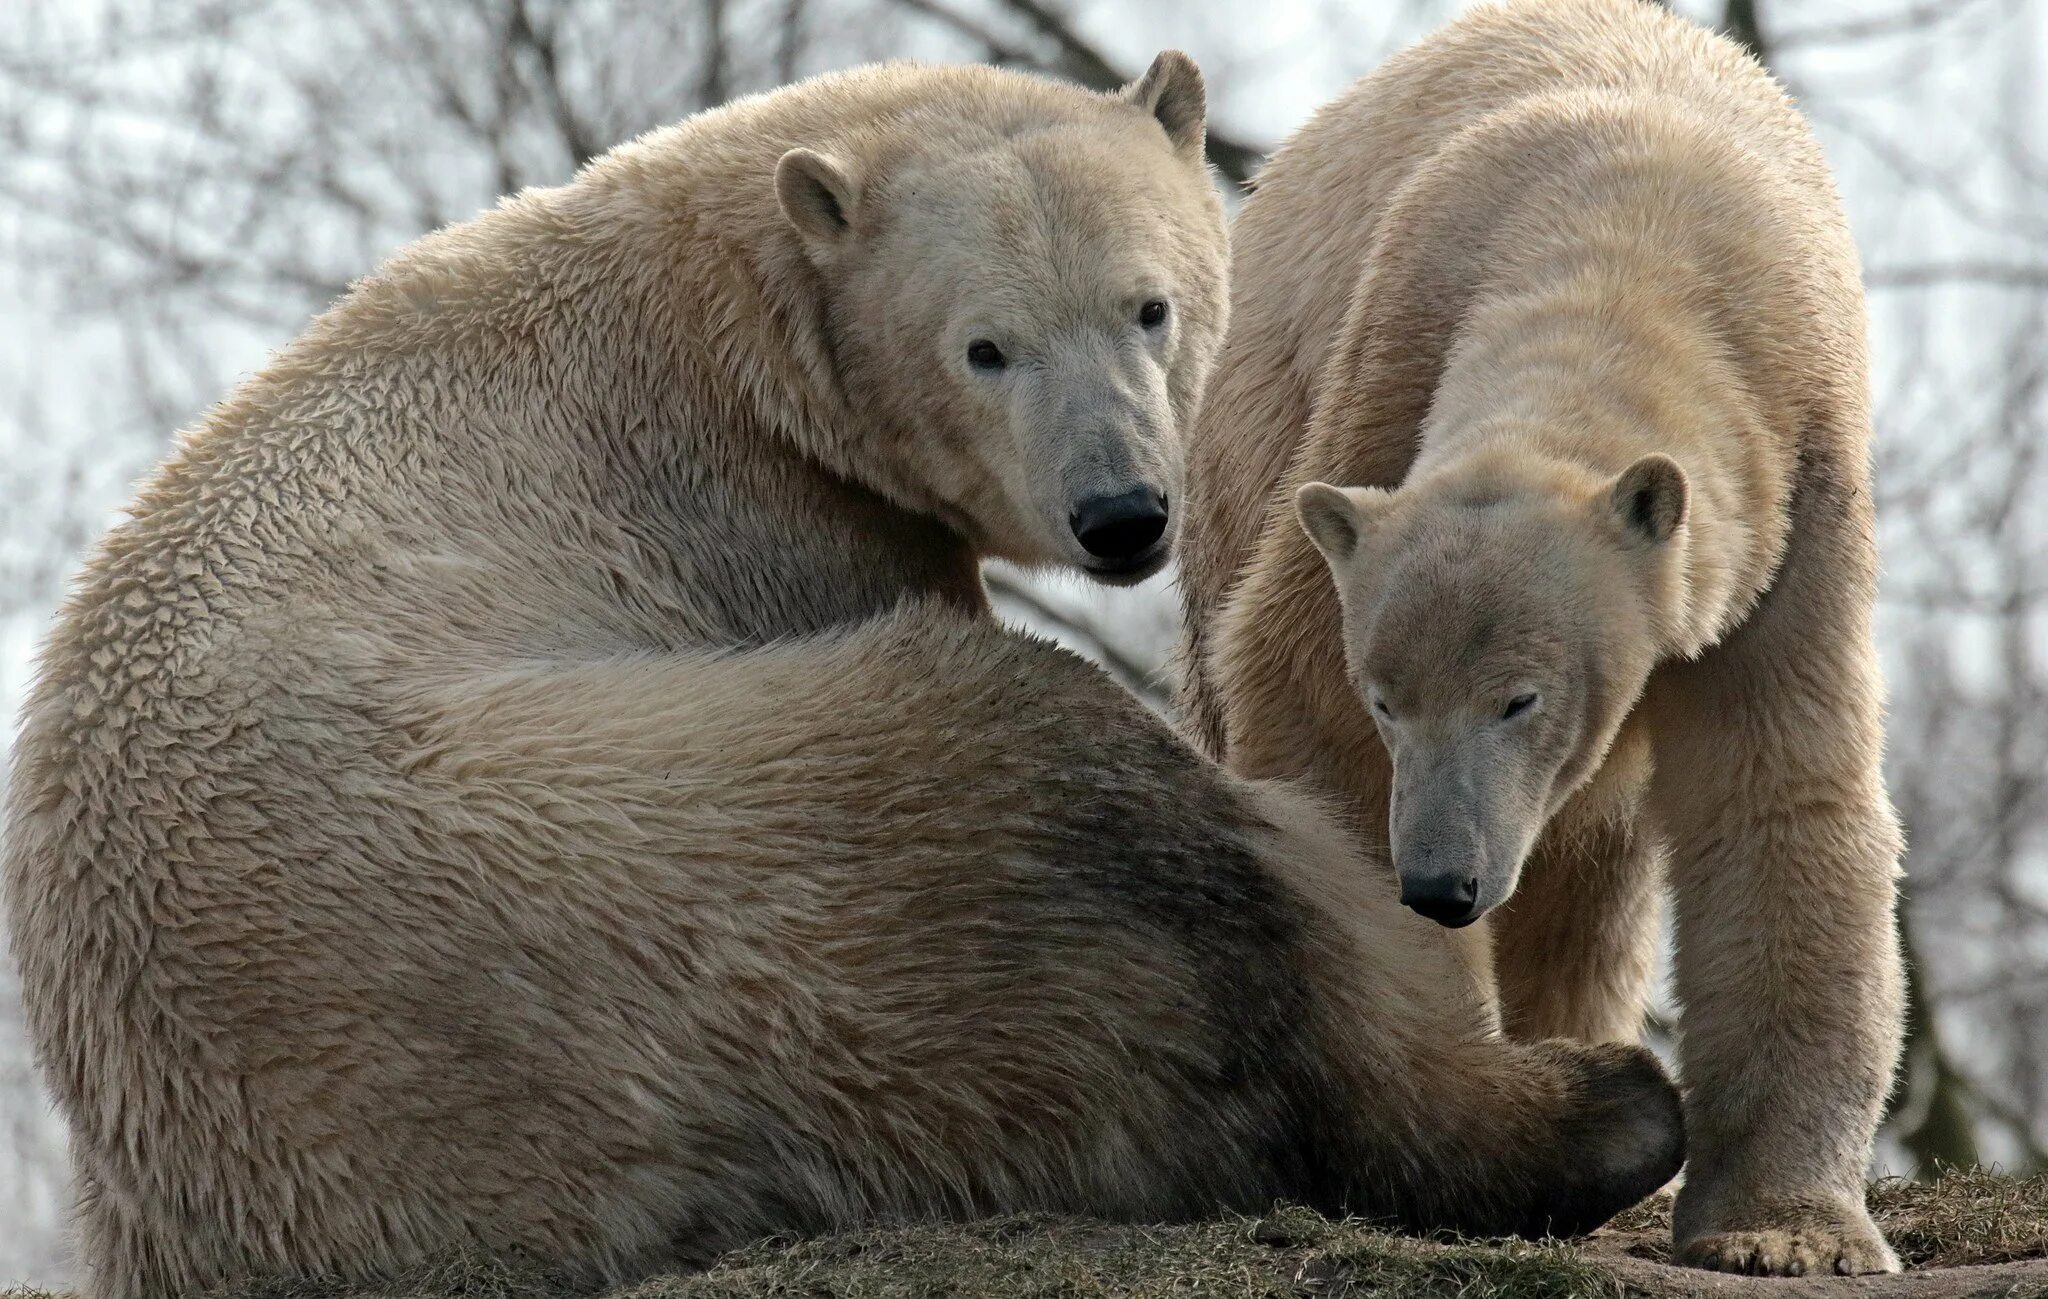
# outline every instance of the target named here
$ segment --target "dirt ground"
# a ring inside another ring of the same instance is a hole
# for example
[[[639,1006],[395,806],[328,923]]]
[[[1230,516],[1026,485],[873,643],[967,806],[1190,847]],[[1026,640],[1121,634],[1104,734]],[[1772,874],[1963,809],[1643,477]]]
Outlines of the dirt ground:
[[[1012,1217],[962,1225],[876,1230],[796,1243],[765,1243],[732,1255],[706,1273],[655,1278],[611,1292],[604,1299],[938,1299],[981,1295],[995,1299],[1241,1299],[1351,1299],[1447,1296],[1457,1299],[1558,1299],[1770,1296],[1774,1299],[1876,1296],[2048,1298],[2048,1175],[2020,1178],[1957,1172],[1934,1183],[1883,1182],[1872,1188],[1871,1207],[1909,1268],[1899,1276],[1766,1278],[1715,1275],[1669,1264],[1667,1202],[1652,1200],[1584,1241],[1531,1243],[1416,1240],[1286,1206],[1267,1215],[1169,1227],[1132,1226],[1044,1216]],[[449,1266],[369,1288],[308,1281],[268,1283],[236,1290],[231,1299],[562,1299],[570,1291],[545,1277],[490,1264]],[[10,1291],[0,1299],[59,1299],[29,1291]]]

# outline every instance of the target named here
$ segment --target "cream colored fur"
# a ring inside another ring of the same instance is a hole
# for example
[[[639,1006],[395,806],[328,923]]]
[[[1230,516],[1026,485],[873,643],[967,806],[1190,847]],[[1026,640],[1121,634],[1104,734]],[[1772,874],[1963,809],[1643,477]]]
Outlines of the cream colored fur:
[[[1674,1221],[1683,1258],[1732,1270],[1861,1272],[1897,1266],[1863,1208],[1863,1180],[1901,1037],[1901,977],[1892,919],[1900,835],[1880,777],[1882,694],[1871,637],[1874,584],[1863,307],[1856,256],[1819,148],[1780,88],[1735,46],[1650,5],[1621,0],[1531,0],[1473,11],[1326,106],[1272,161],[1237,224],[1233,330],[1190,447],[1185,706],[1197,738],[1245,776],[1305,776],[1343,798],[1373,846],[1389,843],[1411,890],[1457,868],[1488,906],[1514,894],[1487,927],[1504,1023],[1512,1034],[1629,1042],[1638,1035],[1656,923],[1660,847],[1674,900],[1691,1160]],[[1296,493],[1337,580],[1296,518]]]
[[[36,1050],[73,1139],[82,1259],[101,1299],[143,1299],[278,1273],[364,1277],[481,1248],[600,1282],[701,1261],[752,1238],[870,1221],[1039,1208],[1155,1220],[1292,1198],[1434,1226],[1527,1231],[1586,1228],[1670,1176],[1680,1155],[1676,1093],[1641,1052],[1500,1041],[1433,941],[1306,799],[1222,773],[1086,664],[991,621],[976,569],[983,555],[1072,564],[1064,500],[1126,472],[1167,476],[1223,326],[1221,214],[1201,161],[1201,80],[1183,56],[1164,55],[1140,84],[1108,98],[992,69],[866,69],[735,104],[618,149],[561,189],[530,192],[400,252],[187,434],[92,558],[44,654],[9,788],[5,892]],[[1057,378],[974,373],[960,343],[982,329]],[[1165,328],[1134,319],[1143,294],[1172,302]]]

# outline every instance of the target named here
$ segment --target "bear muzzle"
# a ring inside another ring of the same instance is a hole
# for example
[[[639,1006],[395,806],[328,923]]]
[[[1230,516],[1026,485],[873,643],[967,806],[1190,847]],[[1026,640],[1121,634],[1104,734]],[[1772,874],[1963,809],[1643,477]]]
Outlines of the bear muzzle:
[[[1420,875],[1402,874],[1400,902],[1419,914],[1448,928],[1461,928],[1474,922],[1482,913],[1478,903],[1478,880],[1476,875],[1452,871]]]
[[[1165,542],[1170,515],[1167,495],[1149,486],[1143,485],[1117,493],[1084,498],[1070,511],[1069,524],[1073,535],[1093,561],[1085,565],[1087,571],[1098,578],[1135,580],[1158,570],[1163,564],[1169,547]]]

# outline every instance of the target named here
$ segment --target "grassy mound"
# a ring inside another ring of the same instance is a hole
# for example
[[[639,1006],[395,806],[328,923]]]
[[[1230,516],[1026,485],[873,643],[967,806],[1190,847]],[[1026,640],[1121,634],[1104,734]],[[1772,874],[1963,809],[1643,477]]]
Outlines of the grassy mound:
[[[1418,1240],[1284,1206],[1267,1215],[1171,1227],[1130,1226],[1033,1214],[961,1225],[880,1229],[803,1242],[769,1242],[735,1253],[705,1273],[656,1278],[611,1292],[605,1299],[942,1299],[956,1295],[998,1299],[1317,1299],[1446,1296],[1462,1299],[1555,1299],[1749,1295],[1786,1299],[1802,1296],[2048,1296],[2048,1175],[2016,1179],[1968,1171],[1932,1183],[1882,1182],[1871,1189],[1871,1207],[1910,1270],[1900,1277],[1767,1279],[1717,1276],[1669,1265],[1668,1201],[1653,1199],[1584,1241],[1543,1243]],[[440,1267],[367,1289],[312,1281],[265,1283],[235,1291],[230,1299],[562,1299],[567,1289],[546,1277],[489,1263]],[[56,1299],[33,1291],[4,1291],[0,1299]]]
[[[2048,1173],[2025,1178],[2009,1178],[1981,1172],[1952,1172],[1936,1182],[1887,1181],[1872,1189],[1872,1206],[1890,1241],[1908,1267],[1940,1267],[1999,1263],[2048,1257]]]
[[[1065,1219],[1011,1218],[950,1229],[928,1228],[872,1233],[742,1252],[701,1276],[661,1280],[626,1291],[636,1299],[759,1299],[766,1296],[830,1296],[834,1299],[922,1299],[956,1295],[1022,1296],[1065,1299],[1111,1295],[1166,1299],[1337,1294],[1414,1295],[1452,1294],[1477,1299],[1553,1299],[1610,1292],[1613,1285],[1598,1266],[1567,1245],[1424,1245],[1354,1224],[1332,1223],[1307,1210],[1286,1207],[1266,1217],[1169,1228],[1130,1228]]]

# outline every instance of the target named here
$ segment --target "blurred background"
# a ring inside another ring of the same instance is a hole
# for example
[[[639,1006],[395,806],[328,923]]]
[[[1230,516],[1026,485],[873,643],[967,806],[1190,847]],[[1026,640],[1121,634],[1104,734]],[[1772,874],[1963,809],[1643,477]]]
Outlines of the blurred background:
[[[1463,6],[1454,0],[1175,0],[3,0],[0,21],[0,702],[11,728],[36,646],[73,567],[171,437],[384,255],[426,230],[474,214],[504,192],[565,181],[584,160],[637,133],[722,101],[840,66],[889,57],[996,61],[1107,88],[1133,76],[1165,45],[1192,52],[1211,83],[1211,159],[1231,195],[1315,105]],[[1873,318],[1880,510],[1886,573],[1880,628],[1892,689],[1891,787],[1909,827],[1907,934],[1914,968],[1911,1045],[1876,1170],[1914,1176],[1942,1162],[2036,1169],[2048,1158],[2048,410],[2048,0],[1676,0],[1677,8],[1748,43],[1798,95],[1832,157],[1866,260]],[[11,969],[0,961],[0,1280],[65,1281],[63,1143],[27,1059]],[[1060,636],[1157,702],[1176,622],[1170,579],[1110,594],[1001,571],[991,576],[1005,615]]]

